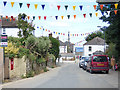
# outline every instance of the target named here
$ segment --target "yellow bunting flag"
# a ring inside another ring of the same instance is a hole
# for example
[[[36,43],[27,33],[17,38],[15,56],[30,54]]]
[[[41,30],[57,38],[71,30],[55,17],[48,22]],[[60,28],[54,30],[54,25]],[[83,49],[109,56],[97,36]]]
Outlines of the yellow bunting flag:
[[[36,10],[38,6],[38,4],[34,4],[35,8]]]
[[[41,27],[40,28],[41,30]]]
[[[30,16],[27,16],[28,20],[30,19]]]
[[[103,5],[100,5],[101,10],[103,10]]]
[[[73,10],[75,10],[76,6],[73,6]]]
[[[14,3],[15,2],[11,2],[11,6],[13,7]]]
[[[98,13],[96,12],[95,14],[97,18],[98,14]]]
[[[118,2],[117,4],[113,4],[115,5],[115,9],[117,9],[118,5]]]
[[[76,15],[74,15],[74,19],[76,19]]]
[[[117,10],[114,10],[115,14],[117,14]]]
[[[65,16],[61,16],[62,20],[64,17]]]
[[[97,5],[93,5],[94,9],[96,10]]]
[[[57,35],[57,32],[56,33]]]

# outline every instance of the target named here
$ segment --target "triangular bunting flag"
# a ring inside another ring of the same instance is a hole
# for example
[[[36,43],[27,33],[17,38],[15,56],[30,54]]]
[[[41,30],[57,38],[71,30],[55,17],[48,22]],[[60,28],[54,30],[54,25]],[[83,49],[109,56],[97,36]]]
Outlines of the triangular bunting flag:
[[[111,8],[111,4],[108,4],[108,8],[110,9]]]
[[[13,19],[13,16],[10,17]]]
[[[44,10],[45,5],[41,5],[43,10]]]
[[[36,27],[39,28],[39,26]]]
[[[6,19],[8,19],[8,16],[6,16]]]
[[[34,4],[35,8],[36,10],[38,6],[38,4]]]
[[[103,10],[103,5],[100,5],[101,10]]]
[[[74,19],[76,19],[76,15],[74,15]]]
[[[47,29],[46,30],[47,32]]]
[[[117,14],[117,10],[114,10],[115,14]]]
[[[91,16],[89,17],[92,17],[92,13],[88,14]]]
[[[19,3],[20,9],[22,7],[23,3]]]
[[[76,6],[73,6],[73,10],[75,10]]]
[[[86,18],[86,14],[83,14],[84,18]]]
[[[44,20],[46,20],[46,16],[44,16]]]
[[[94,9],[96,10],[97,5],[93,5]]]
[[[100,12],[102,13],[103,16],[104,14],[104,12]]]
[[[55,16],[56,20],[58,19],[58,16]]]
[[[62,33],[61,34],[62,36]]]
[[[11,6],[13,7],[14,6],[14,2],[11,2]]]
[[[39,20],[41,19],[41,16],[38,16]]]
[[[96,12],[95,14],[97,18],[98,14],[98,13]]]
[[[110,15],[110,11],[107,11],[107,14]]]
[[[82,5],[79,6],[80,8],[81,11],[83,7]]]
[[[15,21],[15,18],[13,18],[13,21]]]
[[[5,5],[6,7],[7,1],[2,2],[4,3],[4,7]]]
[[[65,16],[61,16],[62,20],[64,17]]]
[[[10,23],[12,21],[11,17],[10,19]]]
[[[118,3],[116,3],[115,5],[114,3],[115,9],[117,9],[118,5]]]
[[[50,32],[50,30],[47,31]]]
[[[57,35],[57,32],[56,33]]]
[[[65,5],[65,9],[67,10],[68,6],[69,5]]]
[[[28,9],[30,6],[30,4],[27,4]]]
[[[60,5],[57,5],[58,9],[59,12],[60,9]]]
[[[28,20],[30,19],[30,16],[27,16]]]
[[[67,15],[68,19],[70,19],[70,15]]]
[[[35,16],[33,16],[33,20],[35,20]]]

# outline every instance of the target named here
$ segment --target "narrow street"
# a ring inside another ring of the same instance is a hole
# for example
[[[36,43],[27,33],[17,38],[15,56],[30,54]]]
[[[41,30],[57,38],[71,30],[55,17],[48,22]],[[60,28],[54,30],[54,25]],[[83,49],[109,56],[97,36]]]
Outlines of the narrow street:
[[[90,73],[85,71],[81,68],[78,67],[78,63],[72,62],[64,62],[61,67],[58,67],[51,70],[47,72],[36,76],[32,78],[25,79],[13,82],[2,85],[2,88],[118,88],[118,73],[114,71],[111,71],[111,69],[109,74],[99,73],[90,74]]]

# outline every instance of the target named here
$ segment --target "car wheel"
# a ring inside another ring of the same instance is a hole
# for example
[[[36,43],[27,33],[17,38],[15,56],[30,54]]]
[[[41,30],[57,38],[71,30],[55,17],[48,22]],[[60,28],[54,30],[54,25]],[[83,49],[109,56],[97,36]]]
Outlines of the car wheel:
[[[107,73],[105,74],[109,74],[109,70],[105,72]]]
[[[79,63],[79,67],[82,68],[80,64]]]
[[[90,73],[93,74],[93,72],[90,67]]]

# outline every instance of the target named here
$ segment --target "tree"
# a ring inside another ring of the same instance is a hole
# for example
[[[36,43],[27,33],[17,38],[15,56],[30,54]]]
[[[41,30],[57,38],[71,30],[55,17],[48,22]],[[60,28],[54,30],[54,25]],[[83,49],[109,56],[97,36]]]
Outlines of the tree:
[[[60,44],[58,40],[52,37],[49,37],[49,38],[51,42],[51,46],[49,50],[49,53],[54,55],[56,60],[59,56],[59,48]],[[56,63],[56,62],[55,61],[55,63]]]
[[[18,20],[17,24],[19,29],[18,36],[24,38],[25,40],[28,36],[32,35],[33,30],[35,30],[34,25],[33,27],[32,20],[29,24],[26,18],[27,15],[23,13],[24,14],[19,14],[18,16]]]
[[[110,11],[110,15],[104,15],[99,19],[102,20],[104,21],[102,22],[106,22],[110,25],[106,28],[105,32],[106,30],[106,40],[108,44],[113,43],[115,44],[115,48],[116,54],[115,55],[117,62],[120,58],[120,39],[119,41],[120,37],[120,29],[119,31],[120,27],[120,10],[119,12],[120,8],[120,2],[119,2],[117,14],[114,13],[114,10],[116,10],[114,7],[114,3],[113,6],[112,4],[110,8],[106,6],[105,6],[101,12],[103,12],[107,14],[108,14],[107,11]],[[99,7],[98,10],[100,10]]]
[[[89,41],[96,37],[99,37],[104,39],[104,34],[100,31],[96,31],[98,32],[95,32],[91,34],[90,34],[86,37],[86,41]]]

